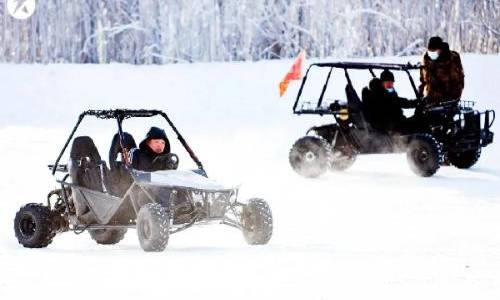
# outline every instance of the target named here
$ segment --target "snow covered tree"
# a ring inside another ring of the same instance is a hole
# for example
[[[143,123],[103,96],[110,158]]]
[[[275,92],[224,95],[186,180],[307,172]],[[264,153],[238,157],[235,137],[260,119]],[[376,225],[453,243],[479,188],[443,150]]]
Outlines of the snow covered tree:
[[[312,57],[340,57],[421,54],[429,37],[439,35],[449,42],[452,49],[460,51],[482,53],[499,53],[500,41],[500,0],[425,0],[413,1],[391,0],[88,0],[84,1],[54,0],[38,1],[34,15],[26,20],[18,20],[11,17],[6,9],[6,0],[0,0],[0,61],[20,63],[52,63],[56,62],[97,63],[121,62],[135,64],[160,64],[178,62],[253,60],[294,57],[302,48]]]

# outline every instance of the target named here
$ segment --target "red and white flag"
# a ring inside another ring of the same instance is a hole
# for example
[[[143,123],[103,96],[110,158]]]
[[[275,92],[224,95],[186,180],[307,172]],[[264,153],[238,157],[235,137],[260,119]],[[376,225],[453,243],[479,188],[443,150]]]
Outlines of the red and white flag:
[[[305,59],[305,51],[301,50],[298,55],[293,64],[290,70],[279,84],[280,93],[280,97],[284,96],[283,95],[286,91],[291,80],[300,80],[302,77],[302,65]]]

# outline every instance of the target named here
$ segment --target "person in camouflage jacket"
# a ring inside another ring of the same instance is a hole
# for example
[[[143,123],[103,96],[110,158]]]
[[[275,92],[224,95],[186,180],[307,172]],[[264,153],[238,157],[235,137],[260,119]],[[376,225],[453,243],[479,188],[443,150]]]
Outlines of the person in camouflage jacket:
[[[450,51],[448,44],[442,41],[441,37],[433,37],[429,40],[428,49],[423,57],[422,66],[420,73],[420,83],[419,90],[420,94],[425,100],[425,107],[434,107],[445,101],[456,100],[460,99],[464,86],[464,74],[461,62],[460,55],[454,51]]]

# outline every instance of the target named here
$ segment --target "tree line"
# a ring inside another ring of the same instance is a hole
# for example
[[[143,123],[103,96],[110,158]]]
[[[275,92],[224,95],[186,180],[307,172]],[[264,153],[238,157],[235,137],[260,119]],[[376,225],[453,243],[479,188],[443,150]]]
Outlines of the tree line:
[[[355,57],[421,54],[429,37],[439,35],[449,42],[451,48],[463,52],[486,53],[499,53],[500,39],[500,0],[260,0],[38,0],[34,15],[26,20],[18,20],[10,17],[4,2],[0,7],[0,61],[18,63],[103,63],[118,62],[136,64],[161,64],[179,62],[250,61],[293,57],[303,48],[311,57]]]

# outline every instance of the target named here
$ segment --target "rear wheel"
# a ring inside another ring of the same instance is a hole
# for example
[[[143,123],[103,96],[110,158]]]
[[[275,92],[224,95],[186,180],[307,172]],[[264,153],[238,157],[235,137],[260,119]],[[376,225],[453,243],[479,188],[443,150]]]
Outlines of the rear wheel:
[[[241,222],[243,229],[243,234],[248,244],[255,245],[260,245],[268,243],[272,235],[273,229],[273,221],[271,209],[267,203],[262,199],[253,198],[249,200],[248,204],[244,206],[241,217]]]
[[[463,152],[450,152],[447,154],[447,158],[451,165],[461,169],[467,169],[473,166],[479,160],[481,153],[481,148],[477,149]]]
[[[96,243],[106,245],[116,244],[120,242],[124,237],[127,231],[127,229],[92,229],[94,230],[89,230],[89,234],[90,234],[92,239],[96,241]]]
[[[324,139],[320,137],[310,136],[305,136],[296,141],[289,153],[289,161],[292,167],[299,175],[310,178],[318,177],[326,172],[330,168],[332,160],[332,154],[330,144]]]
[[[14,222],[14,231],[19,243],[25,247],[30,248],[40,248],[47,247],[52,241],[56,233],[52,227],[51,211],[48,207],[41,204],[30,203],[22,207],[16,214]]]
[[[333,150],[331,165],[331,170],[336,171],[343,171],[347,169],[353,165],[356,159],[356,154],[354,153],[349,155],[349,154],[344,153],[344,151],[340,150]]]
[[[137,216],[137,231],[140,244],[144,251],[151,252],[160,252],[164,250],[168,244],[169,234],[169,217],[167,209],[159,204],[153,203],[148,203],[141,207]]]
[[[429,177],[436,173],[442,162],[442,151],[439,143],[432,135],[426,134],[418,134],[413,137],[408,146],[407,155],[407,159],[412,170],[416,174],[423,177]]]

